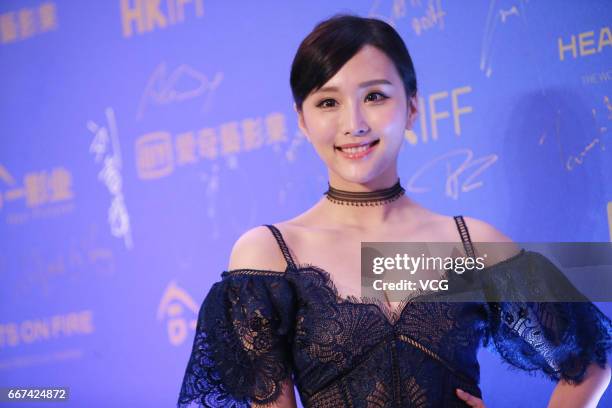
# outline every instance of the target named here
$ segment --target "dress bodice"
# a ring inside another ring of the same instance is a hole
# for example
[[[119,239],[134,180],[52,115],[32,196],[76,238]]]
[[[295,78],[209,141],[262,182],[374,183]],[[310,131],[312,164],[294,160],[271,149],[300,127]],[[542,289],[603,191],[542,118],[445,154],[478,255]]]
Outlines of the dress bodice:
[[[297,389],[303,406],[307,408],[376,407],[465,407],[465,403],[456,396],[455,389],[460,388],[478,397],[483,397],[479,385],[480,370],[476,355],[480,346],[493,347],[509,365],[531,371],[538,371],[554,380],[581,381],[587,365],[592,362],[605,364],[610,346],[611,321],[591,303],[514,303],[425,301],[410,297],[393,311],[376,298],[341,298],[328,272],[313,265],[296,265],[279,230],[268,224],[287,260],[287,268],[284,272],[253,269],[237,269],[223,272],[220,280],[213,285],[200,309],[192,353],[184,376],[178,407],[247,407],[252,402],[264,404],[278,399],[282,380],[291,378]],[[518,254],[487,271],[503,277],[512,276],[512,272],[532,267],[547,268],[553,266],[536,253],[522,250]],[[474,253],[462,217],[456,216],[456,221],[468,255]]]

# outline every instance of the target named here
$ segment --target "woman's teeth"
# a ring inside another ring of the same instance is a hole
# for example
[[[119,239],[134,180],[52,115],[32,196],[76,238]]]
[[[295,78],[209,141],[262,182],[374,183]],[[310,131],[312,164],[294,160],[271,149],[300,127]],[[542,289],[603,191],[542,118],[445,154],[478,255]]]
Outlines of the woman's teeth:
[[[369,144],[357,147],[343,148],[340,147],[339,149],[346,153],[353,154],[363,152],[370,148],[370,147],[378,142],[378,140],[375,141]]]
[[[342,151],[352,154],[365,151],[369,148],[370,145],[363,145],[365,146],[346,148],[341,148]]]

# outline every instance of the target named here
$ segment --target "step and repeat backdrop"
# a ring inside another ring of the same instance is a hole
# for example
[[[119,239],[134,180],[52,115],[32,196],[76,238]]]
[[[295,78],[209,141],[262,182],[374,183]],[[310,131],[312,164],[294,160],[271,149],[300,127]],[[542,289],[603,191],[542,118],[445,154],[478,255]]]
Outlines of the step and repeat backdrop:
[[[132,0],[80,1],[54,0],[1,1],[0,7],[0,386],[70,387],[70,406],[172,407],[175,403],[191,348],[198,309],[210,287],[227,267],[232,244],[247,228],[288,219],[312,206],[328,187],[325,167],[297,127],[289,85],[290,64],[300,42],[319,21],[341,12],[381,18],[393,25],[403,37],[414,60],[418,80],[420,116],[413,131],[407,132],[400,156],[400,179],[411,197],[431,209],[449,215],[461,214],[487,220],[516,241],[612,241],[612,5],[609,1],[497,0],[454,2],[443,0],[284,1]],[[484,402],[493,407],[544,407],[555,384],[543,378],[508,369],[495,354],[480,350]],[[608,390],[600,406],[612,406],[612,393]],[[601,303],[602,310],[611,315],[612,305]]]

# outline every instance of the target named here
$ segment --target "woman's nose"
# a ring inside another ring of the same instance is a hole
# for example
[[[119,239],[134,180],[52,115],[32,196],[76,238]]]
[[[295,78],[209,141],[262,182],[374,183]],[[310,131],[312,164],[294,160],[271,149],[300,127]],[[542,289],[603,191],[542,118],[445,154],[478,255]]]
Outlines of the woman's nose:
[[[360,104],[349,104],[345,110],[343,117],[344,123],[343,122],[344,132],[345,135],[351,135],[360,136],[368,133],[370,129],[364,116],[359,105]]]

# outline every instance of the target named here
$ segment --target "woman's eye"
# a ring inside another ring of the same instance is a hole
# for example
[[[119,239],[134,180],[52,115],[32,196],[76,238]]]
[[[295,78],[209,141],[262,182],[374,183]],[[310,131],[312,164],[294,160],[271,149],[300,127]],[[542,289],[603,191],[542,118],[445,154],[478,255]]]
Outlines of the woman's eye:
[[[379,102],[389,98],[386,95],[380,92],[372,92],[366,96],[366,102]],[[337,106],[337,102],[333,99],[326,99],[315,105],[320,108],[332,108]]]
[[[387,96],[379,92],[372,92],[366,96],[366,100],[376,102],[381,101],[388,98]]]
[[[328,108],[334,107],[336,103],[336,101],[332,99],[325,99],[318,104],[317,107]]]

